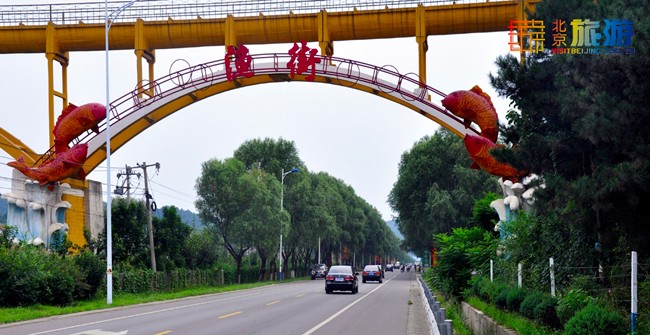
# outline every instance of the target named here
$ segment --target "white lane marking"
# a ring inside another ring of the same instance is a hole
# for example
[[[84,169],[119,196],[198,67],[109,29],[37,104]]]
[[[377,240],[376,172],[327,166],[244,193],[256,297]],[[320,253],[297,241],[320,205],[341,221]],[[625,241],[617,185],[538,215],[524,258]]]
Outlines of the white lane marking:
[[[149,315],[171,311],[181,309],[198,306],[204,305],[216,302],[226,301],[245,297],[257,295],[268,292],[269,291],[264,291],[260,292],[257,292],[235,296],[227,298],[213,300],[175,307],[159,310],[124,316],[120,317],[81,324],[71,326],[34,333],[28,334],[29,335],[38,335],[51,333],[65,330],[89,326],[103,323],[117,321],[137,317]]]
[[[361,297],[339,311],[311,329],[304,333],[302,334],[305,335],[309,335],[313,333],[334,319],[353,306],[357,303],[364,299],[374,292],[393,279],[392,277],[391,279],[387,280],[365,295]]]

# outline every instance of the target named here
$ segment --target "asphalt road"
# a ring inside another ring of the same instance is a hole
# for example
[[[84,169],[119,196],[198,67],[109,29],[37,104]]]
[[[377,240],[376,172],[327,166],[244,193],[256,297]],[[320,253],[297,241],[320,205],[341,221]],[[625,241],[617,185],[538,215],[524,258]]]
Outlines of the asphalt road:
[[[387,272],[382,284],[374,282],[362,283],[359,274],[359,294],[344,292],[325,293],[323,279],[286,283],[239,291],[161,302],[47,318],[27,322],[0,325],[0,335],[34,335],[38,334],[59,335],[109,335],[118,334],[141,335],[189,334],[356,334],[360,332],[370,334],[406,334],[412,287],[415,280],[414,272]]]

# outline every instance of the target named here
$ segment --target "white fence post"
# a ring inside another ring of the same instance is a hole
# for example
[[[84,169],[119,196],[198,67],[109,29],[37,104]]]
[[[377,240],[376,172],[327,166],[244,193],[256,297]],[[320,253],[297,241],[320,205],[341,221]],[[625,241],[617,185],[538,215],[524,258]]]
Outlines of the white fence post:
[[[522,264],[520,263],[518,263],[518,288],[522,288]]]
[[[636,327],[637,321],[637,314],[638,290],[637,292],[638,287],[637,276],[637,265],[638,267],[637,258],[637,253],[634,251],[632,251],[631,260],[631,333],[635,334]]]
[[[493,261],[491,258],[490,263],[490,281],[493,282]]]
[[[554,260],[552,257],[550,258],[549,259],[550,279],[551,283],[551,295],[556,298],[555,276],[554,278]]]

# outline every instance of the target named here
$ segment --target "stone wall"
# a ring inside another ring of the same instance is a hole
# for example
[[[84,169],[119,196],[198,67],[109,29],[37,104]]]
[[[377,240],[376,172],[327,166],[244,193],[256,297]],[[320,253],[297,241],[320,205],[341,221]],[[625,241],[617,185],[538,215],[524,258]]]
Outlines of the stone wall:
[[[464,322],[472,331],[476,335],[519,335],[515,331],[499,325],[488,316],[479,310],[474,308],[465,302],[462,302],[462,317]]]

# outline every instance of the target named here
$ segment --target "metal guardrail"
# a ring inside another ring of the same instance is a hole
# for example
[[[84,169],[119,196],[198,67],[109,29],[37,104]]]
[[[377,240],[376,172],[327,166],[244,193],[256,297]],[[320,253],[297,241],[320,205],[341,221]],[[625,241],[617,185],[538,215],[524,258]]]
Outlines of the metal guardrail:
[[[200,19],[222,19],[229,15],[235,16],[280,15],[317,13],[322,10],[330,12],[340,12],[358,10],[379,10],[387,8],[415,8],[420,4],[427,6],[474,4],[478,3],[512,1],[514,0],[368,0],[317,0],[313,1],[295,0],[234,0],[225,1],[175,0],[142,0],[125,9],[113,22],[135,22],[138,18],[147,21]],[[16,26],[23,25],[34,26],[47,25],[49,21],[57,25],[76,24],[97,24],[105,22],[106,10],[106,2],[88,2],[84,3],[25,5],[0,5],[0,26]],[[130,1],[110,1],[108,5],[108,13],[113,12]]]
[[[446,309],[441,307],[441,303],[437,301],[437,297],[431,291],[428,286],[422,279],[419,275],[418,280],[424,292],[424,295],[427,302],[426,306],[434,322],[433,321],[432,327],[436,327],[436,329],[432,329],[432,334],[435,335],[439,334],[442,335],[453,335],[453,321],[448,319],[447,320]]]

